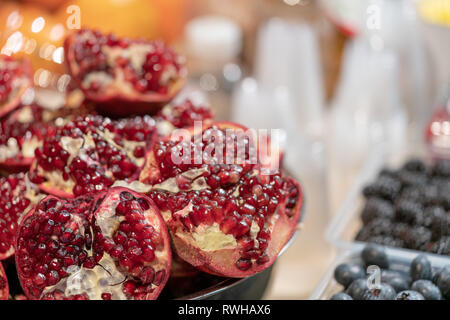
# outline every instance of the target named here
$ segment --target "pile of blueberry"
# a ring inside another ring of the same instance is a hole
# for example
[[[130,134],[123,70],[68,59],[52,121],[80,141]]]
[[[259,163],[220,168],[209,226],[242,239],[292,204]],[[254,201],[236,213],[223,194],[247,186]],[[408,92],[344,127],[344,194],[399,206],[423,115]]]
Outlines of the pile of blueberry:
[[[337,266],[334,272],[334,277],[336,281],[344,287],[344,290],[331,296],[331,300],[450,300],[450,263],[434,273],[430,262],[425,255],[419,255],[412,261],[409,267],[409,273],[390,269],[390,261],[383,247],[369,243],[363,250],[361,254],[362,263],[344,263]],[[378,266],[380,271],[379,277],[381,281],[378,285],[370,285],[375,282],[368,281],[369,274],[366,277],[366,268],[369,266]]]
[[[450,161],[440,161],[431,166],[426,165],[420,160],[414,159],[407,162],[398,170],[383,169],[374,182],[364,188],[363,192],[366,202],[361,215],[363,226],[357,235],[356,240],[435,253],[443,255],[450,255]]]

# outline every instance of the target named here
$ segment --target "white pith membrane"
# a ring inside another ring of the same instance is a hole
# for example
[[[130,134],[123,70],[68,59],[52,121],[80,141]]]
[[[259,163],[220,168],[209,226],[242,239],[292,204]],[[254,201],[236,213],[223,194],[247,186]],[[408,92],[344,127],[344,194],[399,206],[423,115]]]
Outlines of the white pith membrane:
[[[131,43],[128,47],[124,48],[117,46],[112,46],[102,45],[101,51],[106,57],[107,64],[114,69],[114,76],[104,71],[93,71],[85,74],[82,80],[81,86],[85,89],[89,90],[93,82],[100,84],[100,90],[114,94],[118,92],[126,94],[131,94],[136,92],[136,90],[131,83],[125,80],[125,76],[121,67],[117,65],[117,58],[126,59],[128,62],[130,67],[135,70],[137,74],[141,73],[148,54],[152,53],[156,50],[152,44],[144,43]],[[163,71],[158,82],[162,86],[167,86],[178,78],[178,73],[174,65],[168,65]],[[82,38],[86,40],[94,36],[88,32],[82,34]]]
[[[165,137],[170,135],[176,128],[173,124],[166,120],[161,120],[156,122],[156,127],[159,135]]]
[[[12,138],[9,138],[6,145],[0,145],[0,162],[3,162],[9,159],[14,158],[20,153],[20,149],[16,139],[11,137]]]
[[[20,224],[26,213],[33,207],[42,199],[46,196],[45,195],[39,192],[39,188],[29,180],[28,175],[27,176],[26,174],[24,179],[26,187],[24,195],[18,194],[17,193],[17,197],[21,196],[26,198],[30,200],[30,203],[26,210],[24,210],[23,214],[20,218],[19,216],[18,224]]]
[[[82,160],[86,162],[88,166],[93,163],[102,166],[93,159],[87,154],[87,150],[95,149],[96,145],[91,133],[90,131],[86,134],[83,134],[82,138],[72,138],[67,136],[63,136],[60,141],[62,148],[69,153],[69,157],[67,161],[66,167],[69,167],[72,162],[77,156]],[[113,146],[119,150],[124,151],[129,158],[139,167],[143,165],[145,161],[145,157],[141,158],[136,158],[133,153],[135,147],[147,145],[145,141],[140,142],[123,139],[123,146],[119,146],[114,140],[114,134],[107,129],[104,129],[104,131],[96,130],[96,133],[108,144]],[[59,189],[71,194],[76,182],[72,179],[64,180],[62,171],[46,171],[38,166],[37,171],[39,176],[43,176],[46,180],[43,184],[44,186]],[[105,170],[105,175],[109,178],[114,179],[113,175],[109,170]]]

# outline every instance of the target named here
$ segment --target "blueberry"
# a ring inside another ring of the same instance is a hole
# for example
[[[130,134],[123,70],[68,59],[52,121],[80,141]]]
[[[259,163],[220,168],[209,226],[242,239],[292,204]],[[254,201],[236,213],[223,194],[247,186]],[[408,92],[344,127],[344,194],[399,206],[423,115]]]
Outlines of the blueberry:
[[[431,207],[426,212],[430,215],[430,219],[431,223],[430,223],[434,237],[437,238],[444,236],[450,236],[450,214],[446,213],[444,209],[441,207]]]
[[[381,246],[376,245],[372,244],[367,244],[361,253],[361,257],[365,264],[365,266],[376,265],[383,269],[385,269],[389,268],[389,261],[386,253],[383,247]]]
[[[336,267],[335,271],[334,272],[334,276],[337,282],[344,286],[346,288],[355,280],[360,278],[364,278],[365,277],[365,273],[363,268],[358,264],[352,263],[343,263]]]
[[[403,275],[402,273],[394,271],[388,270],[382,270],[381,275],[381,281],[390,285],[394,288],[396,292],[404,291],[405,290],[409,289],[409,285],[410,281],[409,277]]]
[[[393,287],[388,284],[384,283],[381,283],[379,288],[370,289],[366,289],[363,295],[363,300],[393,300],[396,296],[396,292],[393,288]]]
[[[367,198],[374,197],[378,197],[383,198],[390,201],[393,201],[401,189],[401,182],[397,179],[387,175],[382,175],[377,178],[377,180],[363,189],[363,195]]]
[[[412,159],[408,161],[403,165],[402,169],[409,171],[416,172],[426,172],[427,168],[425,164],[419,159]]]
[[[450,160],[443,160],[438,162],[437,162],[432,169],[433,175],[443,177],[450,177]]]
[[[450,256],[450,236],[446,236],[442,237],[434,243],[430,250],[430,252],[436,253],[442,255],[446,255]]]
[[[439,271],[435,279],[434,278],[436,286],[440,289],[440,290],[445,299],[450,300],[450,265],[447,265]]]
[[[409,187],[405,187],[402,191],[399,198],[402,199],[404,199],[412,201],[418,201],[420,202],[422,200],[424,192],[423,188],[422,188],[418,186],[407,186]]]
[[[413,186],[418,187],[424,187],[428,181],[428,178],[426,174],[421,172],[416,172],[405,170],[400,170],[399,175],[399,180],[400,180],[403,187]]]
[[[422,294],[426,300],[441,300],[442,297],[439,288],[430,281],[428,280],[417,280],[412,284],[411,289],[418,292]]]
[[[410,290],[406,290],[397,294],[395,300],[425,300],[425,299],[422,294],[421,294],[418,292]]]
[[[378,175],[379,177],[384,176],[388,176],[388,177],[396,179],[398,174],[398,171],[390,169],[385,167],[386,168],[382,168]]]
[[[350,285],[346,291],[347,294],[351,296],[354,300],[362,300],[364,292],[367,290],[367,280],[365,279],[358,279],[354,281],[350,284]]]
[[[373,197],[368,199],[363,210],[361,214],[361,218],[364,225],[368,224],[371,221],[377,218],[382,218],[389,219],[393,218],[394,214],[394,209],[391,202],[377,198]]]
[[[401,199],[396,203],[395,214],[395,219],[400,222],[404,222],[413,225],[417,225],[421,223],[420,218],[423,211],[423,207],[421,203],[417,201],[414,201],[410,199]]]
[[[353,298],[349,295],[343,292],[339,292],[341,293],[334,294],[331,298],[330,300],[353,300]]]
[[[378,245],[385,246],[402,247],[403,243],[403,241],[399,239],[395,239],[389,236],[383,236],[379,235],[381,236],[373,236],[369,238],[367,242]]]
[[[423,196],[421,200],[423,205],[426,206],[436,206],[440,205],[442,201],[441,200],[440,194],[438,186],[434,185],[427,185],[423,192]]]
[[[430,247],[430,243],[432,236],[432,232],[427,228],[420,226],[416,227],[410,227],[409,231],[407,232],[405,240],[405,244],[406,248],[413,249],[413,250],[426,251]]]
[[[372,220],[366,225],[367,230],[371,237],[376,236],[387,236],[391,234],[392,232],[392,221],[389,219],[380,218],[376,218]]]
[[[425,280],[431,280],[432,278],[432,269],[430,261],[429,261],[425,255],[418,255],[412,262],[410,268],[410,275],[412,280],[414,281],[422,279]]]

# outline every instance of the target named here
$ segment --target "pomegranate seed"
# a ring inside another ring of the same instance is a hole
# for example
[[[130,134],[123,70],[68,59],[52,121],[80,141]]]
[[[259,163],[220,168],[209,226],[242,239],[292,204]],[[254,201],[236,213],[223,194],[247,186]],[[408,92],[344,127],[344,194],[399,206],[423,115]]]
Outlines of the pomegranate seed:
[[[101,296],[102,299],[105,300],[111,300],[111,296],[112,297],[111,293],[102,293]]]
[[[244,259],[240,259],[236,262],[236,266],[239,270],[244,271],[246,271],[251,268],[252,264],[251,260]]]

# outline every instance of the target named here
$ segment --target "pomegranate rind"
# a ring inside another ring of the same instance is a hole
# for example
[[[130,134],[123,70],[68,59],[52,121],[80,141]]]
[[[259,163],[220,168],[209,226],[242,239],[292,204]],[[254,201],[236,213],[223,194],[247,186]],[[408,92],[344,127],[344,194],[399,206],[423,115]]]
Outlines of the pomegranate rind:
[[[190,264],[186,262],[182,259],[174,252],[173,254],[172,252],[172,266],[171,271],[170,278],[184,278],[194,276],[196,275],[201,271]]]
[[[238,248],[209,251],[202,250],[190,239],[186,235],[180,222],[172,220],[166,221],[170,231],[174,248],[178,256],[193,266],[205,272],[215,275],[236,278],[244,278],[259,273],[272,265],[285,245],[290,240],[296,229],[299,222],[303,204],[303,195],[302,190],[298,182],[291,178],[289,178],[296,187],[298,191],[298,198],[294,209],[293,210],[294,214],[289,218],[285,213],[285,209],[283,204],[279,204],[278,213],[278,218],[273,227],[271,234],[271,238],[266,252],[270,259],[265,263],[260,265],[254,264],[249,270],[242,271],[235,267],[235,263],[241,256],[241,252]]]
[[[100,94],[96,94],[87,89],[83,88],[78,65],[75,58],[74,50],[73,50],[76,34],[75,32],[65,38],[64,45],[65,59],[67,63],[69,73],[75,81],[78,87],[83,91],[86,100],[94,102],[96,110],[103,114],[114,117],[125,117],[131,115],[154,114],[160,110],[178,94],[184,86],[186,81],[186,76],[179,75],[179,78],[168,87],[168,94],[151,93],[153,92],[143,94],[134,90],[132,94],[125,94],[114,89],[109,90]]]
[[[8,102],[4,103],[5,104],[0,104],[0,118],[1,118],[10,113],[14,110],[21,106],[22,102],[22,97],[28,89],[32,87],[32,77],[33,73],[31,63],[27,58],[23,58],[20,60],[21,67],[24,77],[24,82],[20,88],[19,88],[14,97],[10,97]],[[1,55],[0,58],[1,60]]]
[[[164,252],[166,260],[166,264],[162,270],[165,270],[165,275],[161,282],[152,293],[147,293],[145,300],[156,300],[164,288],[169,278],[172,266],[172,255],[170,238],[168,229],[159,209],[151,199],[145,195],[125,187],[112,187],[107,192],[96,197],[95,203],[101,202],[99,206],[94,210],[93,217],[94,221],[98,219],[102,212],[110,213],[111,209],[108,203],[108,198],[118,195],[124,191],[131,193],[136,198],[144,198],[148,203],[150,207],[146,212],[151,215],[151,219],[155,218],[159,225],[155,226],[148,221],[155,229],[159,231],[163,240]]]
[[[1,262],[0,263],[0,300],[8,300],[9,296],[9,287],[8,282],[5,271]]]

